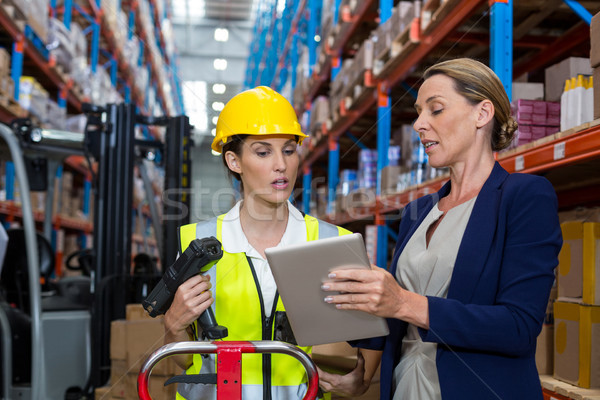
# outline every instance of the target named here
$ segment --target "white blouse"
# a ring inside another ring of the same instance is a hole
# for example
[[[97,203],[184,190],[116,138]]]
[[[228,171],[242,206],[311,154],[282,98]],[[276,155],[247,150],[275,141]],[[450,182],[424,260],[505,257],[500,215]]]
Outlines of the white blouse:
[[[396,278],[400,285],[407,290],[423,295],[446,298],[459,247],[475,202],[476,197],[449,210],[436,229],[431,238],[428,247],[426,241],[426,235],[429,227],[441,217],[444,213],[435,205],[409,240],[398,260]],[[409,324],[407,332],[403,339],[401,358],[394,371],[394,383],[396,388],[393,400],[442,400],[436,365],[437,343],[422,342],[416,326]]]
[[[257,250],[252,247],[243,231],[240,220],[240,209],[242,202],[241,200],[224,216],[222,228],[222,243],[223,249],[229,253],[245,253],[251,260],[254,267],[263,297],[266,317],[270,316],[272,311],[275,294],[277,289],[275,281],[267,261]],[[306,225],[302,213],[288,201],[288,219],[285,231],[280,242],[274,247],[278,248],[292,244],[307,242],[307,234]]]

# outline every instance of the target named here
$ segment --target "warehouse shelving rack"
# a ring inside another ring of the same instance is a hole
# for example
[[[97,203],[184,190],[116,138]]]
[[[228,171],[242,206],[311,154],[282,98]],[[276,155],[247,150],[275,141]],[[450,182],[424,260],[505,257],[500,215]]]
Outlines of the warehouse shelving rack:
[[[73,20],[77,20],[88,37],[88,43],[90,68],[94,73],[101,64],[110,71],[111,82],[115,87],[120,86],[125,103],[135,103],[141,113],[147,115],[151,113],[146,100],[148,95],[135,89],[134,81],[135,77],[130,67],[131,61],[141,65],[145,63],[150,72],[152,84],[155,88],[163,114],[167,115],[183,114],[183,102],[177,68],[176,51],[172,55],[166,51],[167,43],[160,27],[163,19],[169,17],[169,5],[165,6],[160,14],[156,0],[149,0],[153,27],[153,39],[140,28],[139,2],[116,0],[116,6],[119,11],[122,6],[128,7],[128,39],[137,34],[141,36],[142,53],[138,60],[127,60],[115,42],[115,37],[107,22],[101,0],[64,0],[59,8],[56,0],[50,0],[50,15],[61,19],[69,30]],[[0,106],[0,121],[9,122],[15,118],[28,114],[18,106],[19,80],[26,64],[28,73],[39,78],[51,93],[56,92],[59,107],[66,108],[71,113],[82,113],[82,103],[90,100],[82,97],[72,79],[58,68],[52,58],[48,58],[28,28],[7,12],[11,10],[0,3],[0,29],[5,37],[12,41],[11,75],[15,83],[15,91],[9,96],[13,99],[8,107]],[[84,216],[88,213],[90,206],[91,174],[83,157],[73,156],[64,161],[68,169],[82,175],[84,179]],[[54,235],[59,229],[80,232],[83,244],[93,229],[90,221],[56,215],[53,219],[55,230]],[[0,205],[0,214],[5,214],[8,223],[20,216],[19,207],[13,203],[12,166],[8,162],[7,173],[7,200]],[[160,138],[159,127],[143,127],[146,138]],[[160,74],[156,67],[162,64],[153,59],[159,57],[163,59],[167,69],[166,74]],[[151,39],[156,41],[159,52],[152,52],[149,43]],[[175,109],[167,107],[167,96],[172,98]],[[165,82],[170,85],[172,92],[167,94],[164,90]],[[136,236],[132,239],[139,243],[144,243],[144,239]],[[57,171],[57,178],[61,179],[62,167]],[[167,76],[168,82],[161,81],[160,76]],[[145,241],[152,244],[156,241]],[[61,258],[58,252],[57,261]]]
[[[513,12],[527,6],[535,6],[511,0],[428,1],[432,11],[432,22],[422,29],[421,22],[417,17],[405,33],[406,46],[368,85],[364,85],[363,96],[348,109],[342,103],[338,120],[323,127],[322,139],[313,144],[302,160],[304,212],[308,212],[314,168],[320,169],[320,176],[327,175],[330,202],[334,198],[340,165],[341,139],[351,137],[348,133],[366,118],[372,122],[362,140],[371,140],[376,135],[378,155],[378,177],[387,163],[387,151],[392,123],[392,103],[400,90],[414,95],[414,87],[418,85],[418,72],[421,65],[427,63],[447,49],[445,42],[450,41],[473,45],[465,53],[478,58],[489,48],[490,66],[498,73],[510,97],[512,86],[512,78],[553,64],[568,56],[589,42],[590,11],[581,4],[572,0],[554,0],[519,22],[515,30],[505,28],[513,26]],[[600,126],[588,124],[496,156],[500,162],[509,172],[543,173],[584,161],[595,160],[599,157]],[[378,265],[387,265],[387,235],[393,235],[386,226],[391,214],[400,211],[410,200],[439,189],[448,178],[442,177],[410,188],[401,193],[382,194],[379,190],[375,202],[355,208],[352,213],[328,213],[319,217],[338,224],[346,224],[361,220],[371,220],[378,226],[377,261]],[[339,57],[349,52],[344,50],[349,37],[344,34],[334,42],[335,46],[326,49],[325,69],[316,74],[312,72],[304,102],[294,104],[299,116],[305,111],[309,112],[317,95],[326,93],[328,82],[334,79],[340,63]],[[575,20],[569,28],[561,27],[564,31],[561,36],[540,38],[530,34],[533,29],[564,5],[568,6]],[[354,32],[371,16],[358,13],[352,14],[347,12],[336,22],[338,32]],[[599,201],[597,186],[591,186],[594,196],[590,195],[590,190],[576,189],[558,192],[560,206],[577,205],[576,195],[587,193],[586,200]],[[296,38],[288,37],[278,63],[283,67],[289,64]],[[390,0],[381,0],[378,5],[380,25],[389,18],[394,2]],[[483,16],[489,20],[489,29],[471,31],[465,24]],[[319,12],[316,4],[303,2],[297,13],[309,18]],[[277,88],[282,88],[281,75],[277,69],[272,81],[267,79],[246,82],[256,84],[269,84]],[[335,0],[335,10],[349,8],[350,1]],[[315,50],[309,46],[309,64],[314,67],[316,60]],[[319,27],[305,33],[309,43]],[[526,57],[523,49],[536,50],[534,57]],[[521,52],[513,65],[513,54],[516,50]],[[249,70],[259,67],[249,63]],[[265,51],[277,50],[260,48]]]

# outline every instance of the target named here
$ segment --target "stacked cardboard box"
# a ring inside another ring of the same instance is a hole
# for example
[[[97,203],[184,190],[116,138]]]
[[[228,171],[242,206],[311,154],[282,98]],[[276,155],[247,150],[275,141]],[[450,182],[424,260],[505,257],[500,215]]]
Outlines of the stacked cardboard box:
[[[330,108],[329,99],[324,96],[319,96],[313,101],[312,108],[310,114],[310,121],[309,130],[311,134],[311,137],[319,138],[322,133],[322,125],[327,123],[330,117]]]
[[[111,363],[111,374],[109,387],[102,390],[108,390],[111,399],[138,399],[137,386],[137,376],[143,363],[151,353],[163,345],[164,333],[163,318],[150,318],[140,304],[129,304],[126,311],[126,319],[113,321],[111,325],[110,351]],[[168,358],[162,360],[153,368],[150,378],[149,386],[150,394],[153,399],[175,399],[176,385],[163,386],[164,382],[172,376],[181,372],[172,359]]]
[[[578,57],[570,57],[545,69],[545,100],[548,101],[555,102],[560,101],[564,88],[565,81],[580,74],[585,75],[592,75],[592,70],[590,67],[590,59]]]
[[[559,256],[558,279],[558,298],[554,305],[554,378],[585,388],[596,388],[600,387],[600,352],[600,286],[598,282],[600,275],[600,213],[597,209],[586,213],[580,213],[579,219],[566,221],[561,224],[563,235],[563,247]]]

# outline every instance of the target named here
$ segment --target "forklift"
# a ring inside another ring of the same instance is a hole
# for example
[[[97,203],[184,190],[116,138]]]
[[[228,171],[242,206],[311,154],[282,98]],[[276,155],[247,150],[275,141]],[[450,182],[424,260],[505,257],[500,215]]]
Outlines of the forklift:
[[[103,107],[86,104],[83,109],[88,119],[84,133],[45,129],[33,125],[30,120],[19,119],[12,122],[10,127],[0,123],[0,154],[13,162],[21,196],[22,229],[9,229],[4,236],[0,231],[0,249],[6,245],[6,257],[1,265],[0,296],[0,398],[34,400],[94,399],[94,388],[106,385],[110,375],[110,325],[113,320],[124,318],[126,304],[140,301],[140,286],[150,286],[161,277],[155,269],[150,275],[131,276],[131,248],[134,168],[137,167],[144,182],[162,266],[169,265],[177,258],[177,226],[189,223],[189,215],[180,213],[182,209],[189,210],[191,129],[187,116],[163,117],[148,117],[138,114],[134,106],[127,104],[109,104]],[[29,194],[31,190],[47,190],[45,210],[52,210],[53,182],[58,167],[71,155],[85,156],[90,167],[95,205],[92,249],[68,256],[67,268],[80,268],[83,275],[53,280],[54,254],[51,244],[52,224],[51,211],[45,214],[43,233],[37,232]],[[144,164],[150,154],[161,154],[165,172],[162,214],[170,216],[161,222]],[[154,139],[135,139],[136,127],[163,127],[166,131],[164,143]],[[92,168],[92,159],[96,163],[97,168]]]

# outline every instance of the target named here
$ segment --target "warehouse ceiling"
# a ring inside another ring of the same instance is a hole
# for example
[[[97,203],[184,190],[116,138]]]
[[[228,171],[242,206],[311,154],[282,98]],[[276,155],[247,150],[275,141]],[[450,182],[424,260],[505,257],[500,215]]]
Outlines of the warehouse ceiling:
[[[251,39],[258,0],[172,0],[172,19],[176,46],[179,57],[179,74],[182,82],[186,113],[195,127],[194,136],[197,145],[213,137],[216,119],[223,105],[243,88],[249,43]]]

